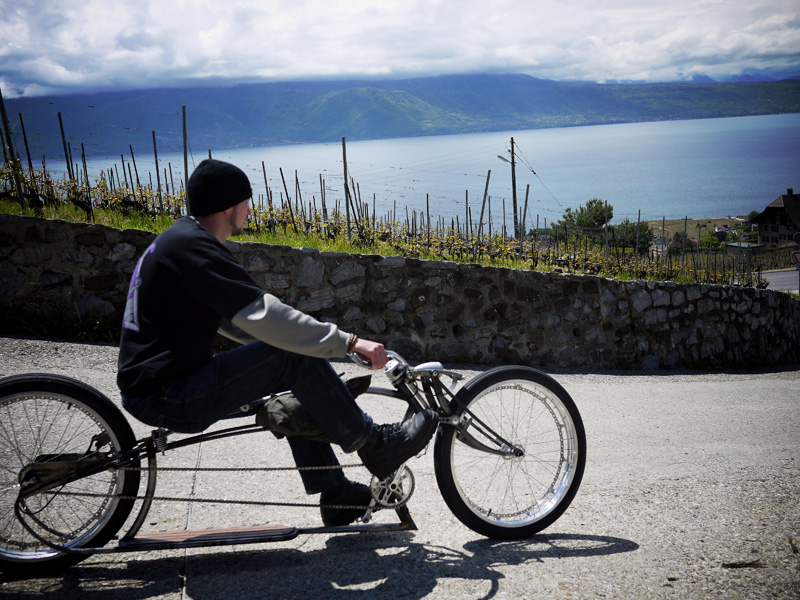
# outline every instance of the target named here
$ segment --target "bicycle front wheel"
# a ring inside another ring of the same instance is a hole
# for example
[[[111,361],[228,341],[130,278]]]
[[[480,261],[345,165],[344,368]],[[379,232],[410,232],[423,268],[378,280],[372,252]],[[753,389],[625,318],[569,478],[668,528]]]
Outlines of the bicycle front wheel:
[[[469,528],[487,537],[505,539],[529,537],[549,526],[564,513],[578,490],[585,466],[586,442],[582,420],[573,399],[553,378],[533,368],[511,366],[495,368],[472,379],[460,390],[451,404],[451,409],[458,420],[458,425],[442,425],[438,433],[434,451],[436,477],[443,498],[455,516]]]
[[[80,382],[61,376],[35,374],[9,377],[0,381],[0,569],[7,574],[24,575],[62,568],[77,563],[89,554],[69,552],[80,547],[101,547],[122,527],[132,508],[141,476],[137,470],[102,471],[45,492],[19,499],[21,473],[33,463],[85,462],[131,448],[135,442],[132,430],[120,411],[101,393]],[[21,515],[27,527],[17,518],[18,501]]]

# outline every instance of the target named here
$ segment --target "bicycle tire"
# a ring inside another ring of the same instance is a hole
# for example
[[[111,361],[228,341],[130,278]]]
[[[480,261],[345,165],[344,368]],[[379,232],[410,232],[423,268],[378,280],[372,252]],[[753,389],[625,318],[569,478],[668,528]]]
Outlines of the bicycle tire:
[[[529,537],[550,526],[564,513],[577,493],[585,469],[586,441],[584,428],[577,406],[564,388],[550,376],[530,367],[509,366],[495,368],[477,376],[464,385],[451,402],[450,408],[459,419],[459,427],[444,425],[440,427],[434,447],[435,473],[440,491],[448,507],[462,523],[477,533],[496,539],[516,539]],[[483,433],[488,428],[522,451],[516,456],[512,454],[501,455],[471,446],[461,429],[480,443],[496,448]]]
[[[38,539],[20,523],[15,512],[19,490],[19,474],[22,468],[38,459],[58,460],[59,455],[69,454],[87,456],[89,451],[115,452],[127,450],[136,443],[132,429],[118,408],[100,392],[82,382],[62,376],[43,374],[27,374],[0,379],[0,569],[7,574],[22,576],[63,569],[86,558],[91,554],[70,552],[70,549],[102,547],[118,532],[130,514],[139,487],[140,475],[138,470],[105,471],[74,481],[52,491],[33,495],[25,499],[26,521],[44,539],[63,550],[57,550]],[[69,495],[90,493],[98,496]]]

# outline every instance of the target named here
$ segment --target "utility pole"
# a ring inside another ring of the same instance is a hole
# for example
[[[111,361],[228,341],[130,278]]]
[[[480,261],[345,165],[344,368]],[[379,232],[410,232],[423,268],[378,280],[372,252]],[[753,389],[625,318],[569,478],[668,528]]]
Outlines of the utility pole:
[[[345,208],[346,210],[346,228],[348,241],[351,237],[350,226],[350,204],[347,166],[346,151],[346,138],[342,136],[343,165],[344,173]]]
[[[519,224],[516,182],[515,155],[515,148],[514,139],[512,136],[511,141],[511,159],[510,161],[511,165],[512,187],[512,196],[514,216],[514,238],[521,240],[521,236],[519,230]],[[496,157],[505,162],[509,162],[509,160],[503,156],[499,155]]]
[[[188,169],[188,141],[186,119],[186,105],[182,105],[182,123],[183,145],[184,178],[184,189],[188,181],[189,176]],[[187,202],[187,208],[188,206],[188,200]],[[188,213],[188,207],[187,209],[187,215]]]
[[[512,187],[512,193],[514,217],[514,238],[522,239],[519,232],[518,215],[517,193],[516,184],[515,161],[515,146],[513,137],[511,137],[511,165]]]

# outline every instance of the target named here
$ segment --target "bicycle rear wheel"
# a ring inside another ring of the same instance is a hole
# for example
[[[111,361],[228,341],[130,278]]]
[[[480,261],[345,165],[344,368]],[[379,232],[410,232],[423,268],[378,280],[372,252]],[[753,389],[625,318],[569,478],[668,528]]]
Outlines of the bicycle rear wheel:
[[[528,537],[546,528],[562,515],[575,496],[583,475],[586,453],[585,433],[580,415],[571,397],[553,378],[532,368],[511,366],[492,369],[472,379],[460,390],[451,404],[451,409],[459,419],[458,427],[445,425],[440,428],[434,448],[435,470],[438,484],[444,499],[455,516],[468,527],[485,536],[504,539]]]
[[[20,488],[20,473],[31,463],[67,461],[89,461],[101,454],[111,454],[131,448],[135,442],[133,432],[121,412],[101,393],[78,381],[61,376],[34,374],[9,377],[0,381],[0,569],[7,574],[23,575],[68,567],[89,556],[68,550],[83,547],[102,547],[122,526],[133,508],[141,474],[135,470],[102,471],[48,491],[25,498],[20,505],[22,517],[36,535],[32,534],[19,520],[15,512]],[[55,549],[40,539],[65,550]]]

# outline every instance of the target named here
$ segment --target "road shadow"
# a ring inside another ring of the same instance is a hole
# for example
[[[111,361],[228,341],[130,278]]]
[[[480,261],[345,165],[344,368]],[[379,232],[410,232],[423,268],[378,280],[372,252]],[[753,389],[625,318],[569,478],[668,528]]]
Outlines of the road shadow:
[[[510,566],[546,564],[549,560],[608,556],[637,550],[639,545],[631,541],[614,537],[573,534],[540,535],[526,540],[500,541],[483,539],[470,542],[459,549],[414,542],[410,534],[342,535],[329,538],[324,549],[311,550],[293,549],[222,550],[190,555],[186,561],[182,555],[132,561],[124,555],[115,556],[113,561],[80,564],[57,577],[6,581],[2,584],[2,595],[15,598],[50,598],[62,600],[142,600],[155,597],[181,598],[185,582],[185,595],[195,600],[209,600],[270,597],[286,599],[349,598],[421,598],[431,593],[440,579],[451,578],[465,581],[471,591],[470,597],[490,599],[498,593],[504,568]]]

